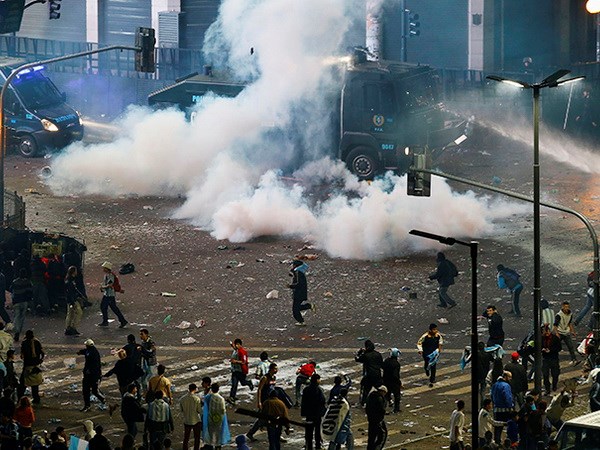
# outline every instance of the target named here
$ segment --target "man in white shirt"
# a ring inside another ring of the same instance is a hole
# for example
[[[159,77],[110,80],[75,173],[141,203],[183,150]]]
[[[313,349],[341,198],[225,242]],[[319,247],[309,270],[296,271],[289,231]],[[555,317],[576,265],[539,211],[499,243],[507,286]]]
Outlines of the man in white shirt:
[[[456,409],[452,413],[450,419],[450,450],[464,450],[463,436],[465,421],[464,411],[465,403],[463,400],[458,400],[456,403]]]
[[[479,428],[478,432],[479,444],[482,448],[486,444],[486,440],[485,435],[487,431],[494,433],[494,427],[502,427],[507,424],[504,422],[495,420],[491,414],[492,408],[492,399],[486,398],[483,402],[481,410],[479,411],[478,420]]]
[[[202,427],[202,423],[200,418],[202,413],[202,403],[200,397],[196,396],[197,388],[196,384],[191,383],[188,388],[188,393],[181,398],[180,403],[180,407],[183,414],[184,424],[183,450],[188,450],[188,446],[191,433],[193,432],[194,436],[194,450],[199,450],[200,446],[200,438]]]

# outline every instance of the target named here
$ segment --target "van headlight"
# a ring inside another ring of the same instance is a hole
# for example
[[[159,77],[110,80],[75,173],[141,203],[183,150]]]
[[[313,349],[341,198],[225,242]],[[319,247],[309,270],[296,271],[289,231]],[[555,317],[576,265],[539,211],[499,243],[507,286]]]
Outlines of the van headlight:
[[[52,122],[46,119],[41,119],[42,126],[43,126],[45,130],[52,132],[54,132],[58,131],[58,127]]]
[[[78,117],[78,121],[80,126],[83,126],[83,122],[81,114],[79,111],[76,111],[77,117]]]

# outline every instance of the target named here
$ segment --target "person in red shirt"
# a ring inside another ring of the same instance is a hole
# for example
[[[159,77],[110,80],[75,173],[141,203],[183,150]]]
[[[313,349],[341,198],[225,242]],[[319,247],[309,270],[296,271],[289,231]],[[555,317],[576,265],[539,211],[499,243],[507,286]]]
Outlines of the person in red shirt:
[[[316,371],[317,364],[315,360],[309,360],[309,362],[302,365],[298,368],[296,372],[297,376],[295,386],[295,407],[299,407],[301,395],[301,390],[302,386],[307,385],[309,381],[312,376]]]
[[[20,400],[18,405],[15,410],[13,417],[19,428],[19,438],[22,442],[22,440],[27,437],[32,437],[32,426],[35,421],[35,414],[30,400],[28,396],[23,396]]]
[[[241,339],[237,338],[231,343],[233,350],[230,361],[231,363],[231,388],[230,395],[227,401],[233,404],[237,399],[236,397],[238,384],[249,387],[251,391],[255,388],[252,381],[247,379],[248,369],[248,352],[243,348]]]

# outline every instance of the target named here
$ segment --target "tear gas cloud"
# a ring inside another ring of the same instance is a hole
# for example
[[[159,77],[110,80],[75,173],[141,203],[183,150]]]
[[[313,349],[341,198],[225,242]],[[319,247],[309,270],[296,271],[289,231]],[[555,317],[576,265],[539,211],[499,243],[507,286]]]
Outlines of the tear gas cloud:
[[[324,62],[342,54],[349,25],[356,22],[356,3],[345,0],[255,0],[223,0],[219,17],[207,33],[206,54],[215,67],[227,67],[236,78],[251,82],[237,98],[204,97],[196,108],[197,114],[193,123],[187,122],[181,112],[173,110],[152,111],[143,107],[130,107],[116,125],[121,128],[117,139],[110,143],[94,145],[73,144],[52,163],[53,177],[47,181],[56,193],[167,195],[183,195],[187,200],[173,215],[209,230],[215,238],[241,242],[263,235],[277,235],[311,240],[331,255],[349,258],[380,258],[437,245],[431,241],[408,238],[407,232],[414,227],[446,235],[477,237],[493,232],[493,220],[525,211],[525,207],[478,197],[470,193],[454,194],[446,183],[434,178],[432,182],[433,198],[406,197],[406,179],[389,174],[370,185],[358,182],[341,163],[321,156],[332,152],[328,128],[328,112],[334,109],[323,92],[340,86],[336,76]],[[299,168],[292,176],[303,179],[303,183],[291,183],[280,178],[281,169],[289,170],[294,167]],[[256,49],[250,57],[249,47]]]

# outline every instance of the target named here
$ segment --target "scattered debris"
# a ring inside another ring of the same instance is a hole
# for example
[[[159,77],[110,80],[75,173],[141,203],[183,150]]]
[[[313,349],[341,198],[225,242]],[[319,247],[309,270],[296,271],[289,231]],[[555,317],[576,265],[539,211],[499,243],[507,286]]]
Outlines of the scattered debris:
[[[76,366],[76,359],[75,357],[71,357],[69,358],[65,358],[63,361],[65,368],[70,369],[74,369]]]
[[[300,260],[311,261],[315,260],[320,256],[317,254],[305,254],[301,255],[297,255],[296,258]]]
[[[165,324],[168,324],[171,320],[172,319],[172,315],[170,314],[168,315],[163,320],[164,325]]]
[[[325,298],[329,298],[333,297],[333,293],[329,291],[328,291],[323,294],[324,299]]]
[[[441,317],[443,318],[438,318],[438,322],[444,324],[450,323],[448,321],[448,319]]]
[[[142,207],[144,208],[142,209],[147,210],[153,210],[154,208],[150,205],[146,205]]]
[[[134,250],[137,251],[142,247],[136,246],[138,247],[134,247]]]
[[[279,297],[279,291],[277,290],[271,290],[266,296],[267,299],[278,299]]]
[[[176,294],[175,293],[165,292],[161,292],[161,296],[164,297],[176,297]]]
[[[181,342],[183,343],[181,344],[192,344],[197,342],[197,340],[195,338],[191,337],[184,337],[186,338],[182,338]]]
[[[228,246],[224,245],[221,245],[216,248],[219,250],[224,250],[228,249]]]
[[[191,323],[187,321],[183,321],[178,325],[177,324],[176,328],[181,329],[185,329],[190,328],[191,324]]]
[[[33,188],[27,188],[23,191],[26,193],[39,195],[43,195],[40,192]]]
[[[201,328],[205,326],[206,325],[206,321],[203,319],[199,319],[194,322],[194,324],[196,327],[197,328]]]
[[[257,257],[256,262],[263,263],[266,261],[263,259],[258,258]]]

